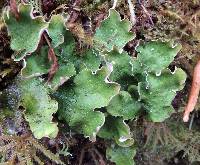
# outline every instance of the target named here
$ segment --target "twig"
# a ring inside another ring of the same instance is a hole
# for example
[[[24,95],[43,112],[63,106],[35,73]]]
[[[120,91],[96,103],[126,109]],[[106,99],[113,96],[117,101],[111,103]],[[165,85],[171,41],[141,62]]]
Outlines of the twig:
[[[136,17],[135,13],[134,6],[131,1],[132,0],[126,0],[128,1],[129,9],[131,16],[130,20],[131,20],[133,27],[136,23]]]
[[[81,154],[79,160],[79,164],[77,165],[82,165],[83,160],[85,153],[85,149],[84,147],[81,151]]]
[[[161,131],[162,127],[158,127],[158,129],[156,131],[156,136],[158,137],[158,141],[160,141],[161,145],[164,145],[165,143],[162,138],[161,135]],[[165,135],[165,134],[166,133],[162,134]]]
[[[21,14],[19,14],[17,5],[16,0],[10,0],[10,7],[11,11],[14,15],[17,21],[18,19],[19,21],[20,15]]]
[[[193,78],[191,89],[188,102],[186,106],[184,114],[183,119],[184,122],[188,122],[189,118],[190,111],[191,112],[193,111],[195,106],[197,102],[198,97],[200,88],[200,59],[194,69]]]
[[[46,34],[45,32],[43,35],[50,49],[51,47],[52,49],[52,46],[49,40],[47,35]]]
[[[75,0],[75,3],[74,1],[73,6],[77,6],[81,5],[82,1],[83,0]]]
[[[117,5],[118,0],[114,0],[113,4],[112,9],[115,9]]]
[[[169,10],[161,10],[161,11],[163,14],[173,18],[179,20],[183,23],[185,23],[184,19],[178,14],[176,13],[178,12],[174,12]]]
[[[92,150],[96,153],[99,158],[100,165],[106,165],[106,164],[102,156],[96,148],[94,147]]]
[[[49,40],[47,35],[45,34],[47,33],[44,33],[44,37],[49,47],[49,50],[48,55],[49,61],[52,61],[53,62],[49,71],[48,78],[47,82],[48,82],[52,79],[54,75],[57,71],[59,67],[58,61],[53,48]]]
[[[154,25],[152,18],[148,11],[143,4],[140,3],[141,6],[143,10],[148,17],[152,25]]]
[[[189,126],[189,130],[193,129],[192,128],[192,126],[194,119],[195,113],[193,113],[191,118]]]
[[[95,164],[95,165],[99,165],[98,161],[97,161],[94,153],[93,150],[89,150],[90,153],[92,157]]]

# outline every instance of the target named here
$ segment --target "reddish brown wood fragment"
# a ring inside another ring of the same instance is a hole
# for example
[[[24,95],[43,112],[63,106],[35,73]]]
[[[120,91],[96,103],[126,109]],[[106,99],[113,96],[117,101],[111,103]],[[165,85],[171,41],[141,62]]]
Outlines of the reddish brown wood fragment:
[[[53,62],[49,71],[48,78],[48,82],[52,79],[54,75],[57,71],[59,67],[58,61],[54,51],[54,49],[50,48],[49,47],[48,55],[49,61],[52,61]]]
[[[17,5],[16,0],[10,0],[10,9],[11,11],[14,15],[17,20],[19,20],[20,16]]]
[[[190,111],[191,113],[194,109],[197,102],[200,89],[200,59],[194,69],[193,78],[191,89],[188,102],[185,108],[183,119],[184,122],[188,122],[189,118]]]
[[[45,32],[44,34],[43,34],[46,41],[49,47],[48,56],[49,61],[52,61],[52,64],[48,74],[48,80],[47,80],[48,82],[51,81],[51,80],[57,71],[59,67],[58,61],[53,48],[52,47],[47,35],[46,34]]]

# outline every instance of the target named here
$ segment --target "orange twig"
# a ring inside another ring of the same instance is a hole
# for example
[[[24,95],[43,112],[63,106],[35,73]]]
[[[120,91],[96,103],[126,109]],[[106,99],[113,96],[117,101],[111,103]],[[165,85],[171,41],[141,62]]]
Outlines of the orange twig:
[[[192,85],[190,93],[188,102],[185,109],[183,119],[184,122],[188,122],[189,118],[190,111],[191,113],[194,109],[197,102],[198,97],[200,89],[200,59],[194,69],[193,78]]]

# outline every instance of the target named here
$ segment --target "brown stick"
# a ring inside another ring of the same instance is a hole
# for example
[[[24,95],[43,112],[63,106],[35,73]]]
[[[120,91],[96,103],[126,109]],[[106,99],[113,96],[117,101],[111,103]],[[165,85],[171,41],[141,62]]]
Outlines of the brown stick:
[[[191,113],[194,109],[197,102],[200,89],[200,59],[194,69],[193,78],[191,89],[188,102],[185,109],[183,119],[184,122],[188,122],[189,118],[190,111]]]
[[[106,165],[106,164],[102,156],[96,148],[94,147],[92,150],[96,153],[99,158],[99,162],[100,164],[98,165]]]
[[[49,47],[48,55],[49,61],[52,61],[53,62],[49,71],[48,78],[47,82],[48,82],[52,79],[54,75],[57,71],[59,67],[58,61],[53,48],[49,40],[47,35],[44,33],[44,37]]]
[[[83,159],[85,154],[85,150],[84,147],[81,151],[81,155],[80,156],[78,165],[82,165]]]
[[[21,14],[19,14],[17,5],[16,0],[10,0],[10,9],[11,11],[14,15],[17,21],[18,19],[19,21],[20,15]]]
[[[145,7],[145,6],[141,4],[141,6],[144,12],[148,17],[152,25],[154,25],[154,23],[152,19],[152,16],[151,15]]]

